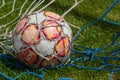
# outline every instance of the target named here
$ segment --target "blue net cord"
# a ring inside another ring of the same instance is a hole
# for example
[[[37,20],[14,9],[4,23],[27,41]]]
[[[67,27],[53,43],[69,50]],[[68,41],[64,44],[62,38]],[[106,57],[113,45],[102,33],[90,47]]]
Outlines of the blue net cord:
[[[68,78],[62,77],[58,80],[74,80],[76,79]]]
[[[81,46],[77,44],[73,45],[76,47],[80,49],[82,50],[80,50],[72,49],[72,54],[81,54],[84,56],[78,57],[72,57],[71,55],[71,60],[68,64],[62,65],[60,65],[54,68],[63,68],[63,66],[72,66],[78,68],[83,68],[95,70],[102,70],[111,72],[110,76],[110,80],[112,80],[113,76],[114,73],[118,71],[120,71],[120,67],[119,65],[111,64],[108,63],[109,60],[116,60],[120,61],[120,58],[118,57],[113,57],[119,54],[117,53],[120,53],[120,48],[112,50],[108,52],[105,52],[105,49],[107,49],[111,47],[111,46],[113,47],[120,46],[120,42],[116,42],[120,37],[120,33],[118,33],[109,45],[105,46],[102,48],[94,48],[96,49],[85,47],[86,46]],[[24,70],[24,72],[22,72],[19,74],[14,78],[12,78],[8,76],[2,72],[0,70],[0,75],[9,80],[15,80],[19,78],[21,76],[25,74],[30,74],[34,75],[38,77],[42,80],[44,80],[44,72],[45,68],[44,70],[43,68],[39,70],[42,73],[40,74],[39,74],[35,72],[30,70],[25,66],[21,65],[23,64],[21,63],[17,60],[11,56],[9,55],[4,54],[0,54],[0,59],[1,59],[7,64],[12,65],[10,66],[15,66],[19,68]],[[114,0],[113,4],[111,5],[101,17],[96,20],[92,22],[80,29],[74,37],[72,41],[72,43],[76,40],[80,33],[86,29],[87,28],[93,25],[99,21],[101,20],[109,23],[112,24],[120,26],[120,24],[112,21],[106,20],[105,18],[108,13],[120,2],[120,0]],[[85,62],[93,60],[93,61],[96,60],[102,60],[100,59],[104,60],[101,62],[101,66],[97,67],[87,66],[82,66],[77,64],[77,62],[81,62],[81,61]],[[112,52],[112,55],[110,56],[99,56],[95,54],[111,54]],[[75,79],[69,78],[61,77],[63,78],[58,79],[61,80],[73,80]],[[15,62],[10,62],[9,59],[15,59]],[[107,67],[115,67],[115,69],[104,68]]]
[[[120,46],[120,42],[117,42],[116,44],[117,39],[120,38],[120,33],[118,33],[109,45],[105,46],[102,48],[98,48],[94,49],[83,46],[77,45],[78,44],[74,45],[78,47],[76,48],[82,49],[82,51],[73,49],[71,50],[75,53],[81,54],[85,55],[82,57],[76,58],[78,59],[74,58],[73,57],[73,61],[68,65],[79,68],[84,68],[96,70],[102,70],[111,72],[110,79],[111,80],[112,80],[112,77],[115,72],[120,71],[120,66],[113,64],[109,64],[108,61],[111,60],[116,60],[120,61],[120,58],[114,57],[116,55],[119,53],[120,53],[120,48],[113,50],[109,52],[105,52],[105,49],[109,49],[107,48],[113,47]],[[108,13],[120,2],[120,0],[114,0],[113,4],[111,5],[101,17],[85,26],[79,30],[77,34],[75,36],[73,40],[73,41],[77,39],[80,33],[86,29],[87,28],[93,25],[99,21],[101,20],[105,22],[107,22],[111,24],[113,24],[119,26],[120,26],[120,23],[115,22],[107,20],[105,18]],[[84,61],[97,60],[101,60],[101,59],[105,60],[103,61],[101,66],[100,67],[96,67],[86,66],[77,65],[76,62]],[[112,56],[107,56],[109,57],[103,56],[96,56],[96,54],[112,54]],[[115,67],[115,69],[108,69],[104,67]]]
[[[82,31],[85,31],[83,30],[93,25],[99,21],[101,20],[106,21],[107,21],[111,24],[114,24],[120,26],[120,23],[112,22],[114,21],[105,20],[106,15],[120,2],[120,0],[114,0],[113,4],[109,7],[101,17],[96,20],[92,22],[80,29],[79,30],[78,32],[74,37],[72,41],[72,42],[77,39],[77,38],[80,34]]]
[[[105,19],[106,16],[112,9],[113,8],[119,3],[119,0],[114,0],[113,5],[112,3],[112,7],[111,5],[106,12],[101,16],[101,20],[103,20],[103,21],[108,23],[113,24],[120,26],[120,23],[115,22],[108,20]]]
[[[42,73],[40,74],[39,74],[30,70],[20,62],[18,61],[20,60],[15,59],[15,58],[8,54],[0,54],[0,59],[2,60],[7,64],[12,65],[10,66],[15,66],[16,67],[24,70],[25,71],[20,73],[14,78],[10,77],[5,74],[4,73],[0,71],[0,75],[4,77],[5,79],[10,80],[15,80],[22,76],[22,75],[26,74],[30,74],[40,78],[42,80],[44,80],[44,69],[42,68],[38,70]],[[15,61],[10,61],[11,59]]]

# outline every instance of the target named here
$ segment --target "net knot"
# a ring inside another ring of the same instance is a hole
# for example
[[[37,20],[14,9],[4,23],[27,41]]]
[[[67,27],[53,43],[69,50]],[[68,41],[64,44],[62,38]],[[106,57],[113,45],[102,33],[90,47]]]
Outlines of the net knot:
[[[100,52],[100,48],[96,48],[95,51],[96,52]]]
[[[88,60],[93,60],[95,55],[95,54],[100,52],[100,48],[96,48],[95,50],[90,53],[90,59]]]

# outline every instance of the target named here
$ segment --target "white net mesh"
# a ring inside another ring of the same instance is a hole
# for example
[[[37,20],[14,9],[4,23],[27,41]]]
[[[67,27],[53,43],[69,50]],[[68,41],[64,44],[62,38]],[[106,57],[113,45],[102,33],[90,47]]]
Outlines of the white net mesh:
[[[1,10],[0,15],[0,44],[1,46],[0,47],[4,50],[2,50],[5,54],[5,52],[10,53],[12,52],[9,51],[11,47],[10,43],[11,41],[11,37],[12,31],[21,18],[28,14],[29,14],[35,11],[41,11],[45,9],[57,0],[11,0],[13,1],[5,0],[1,0],[0,3],[0,12]],[[84,0],[73,0],[74,3],[73,4],[70,8],[61,15],[62,18],[63,16],[63,18],[73,9],[81,2]],[[78,29],[80,28],[70,23],[67,23],[73,27],[77,28]]]

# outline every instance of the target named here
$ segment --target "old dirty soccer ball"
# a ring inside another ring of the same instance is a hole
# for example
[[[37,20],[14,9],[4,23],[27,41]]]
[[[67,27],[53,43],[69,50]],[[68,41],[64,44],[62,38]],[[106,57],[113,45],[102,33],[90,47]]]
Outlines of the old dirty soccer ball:
[[[58,65],[63,64],[67,61],[70,55],[71,49],[71,45],[69,48],[70,41],[71,43],[72,36],[72,32],[69,26],[60,16],[53,12],[47,11],[43,11],[41,12],[37,12],[27,15],[23,18],[20,21],[13,31],[12,39],[13,43],[13,47],[16,53],[16,56],[18,59],[29,67],[36,68],[42,68],[58,66]]]

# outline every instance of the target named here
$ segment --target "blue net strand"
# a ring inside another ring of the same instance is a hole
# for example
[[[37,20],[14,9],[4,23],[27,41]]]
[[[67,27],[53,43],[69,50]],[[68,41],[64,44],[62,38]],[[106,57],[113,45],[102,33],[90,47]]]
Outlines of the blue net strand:
[[[116,44],[117,39],[119,39],[120,37],[120,33],[118,33],[109,45],[105,46],[102,48],[98,48],[94,49],[83,46],[81,46],[76,44],[74,45],[78,47],[77,48],[81,49],[80,50],[78,50],[72,49],[73,52],[76,53],[84,55],[85,56],[78,58],[80,59],[73,59],[74,61],[69,65],[71,66],[79,68],[85,68],[95,70],[102,70],[111,72],[110,79],[111,80],[112,80],[112,77],[115,72],[120,71],[120,66],[113,64],[109,64],[108,61],[112,60],[119,61],[120,59],[118,56],[116,57],[115,55],[119,55],[120,51],[120,48],[113,50],[112,50],[109,52],[105,52],[105,49],[107,49],[111,47],[113,47],[120,46],[120,42],[117,42]],[[80,29],[73,39],[73,41],[76,40],[81,32],[90,27],[96,23],[101,20],[108,23],[116,25],[119,27],[120,25],[120,23],[115,22],[107,20],[105,18],[110,11],[120,2],[120,0],[114,0],[113,4],[111,5],[101,17],[96,20],[92,22]],[[100,60],[103,59],[105,60],[103,61],[101,66],[100,67],[96,67],[86,66],[76,65],[76,62],[78,62],[82,60],[83,61],[98,60]],[[96,54],[112,54],[112,55],[108,57],[104,56],[96,56]],[[104,68],[107,67],[115,67],[115,69]],[[81,50],[82,48],[82,51],[79,51]]]
[[[74,44],[74,47],[77,47],[77,49],[75,48],[72,49],[71,55],[76,55],[70,57],[70,59],[71,61],[66,64],[62,64],[58,66],[54,67],[52,67],[46,68],[49,69],[57,68],[59,69],[63,68],[65,66],[69,66],[78,68],[83,69],[89,69],[94,70],[101,71],[101,70],[110,72],[110,80],[113,80],[113,76],[116,72],[120,71],[120,65],[114,64],[115,63],[110,63],[108,62],[112,60],[116,61],[120,61],[120,48],[116,48],[115,47],[120,46],[120,41],[116,41],[120,38],[120,31],[113,39],[110,44],[107,45],[102,47],[103,48],[91,48],[84,46],[82,46],[78,44]],[[20,73],[15,77],[14,78],[10,77],[1,71],[0,70],[0,75],[4,77],[6,79],[11,80],[15,80],[19,78],[25,74],[28,74],[33,75],[41,79],[42,80],[44,80],[44,72],[46,69],[44,68],[39,69],[39,71],[40,73],[35,72],[34,70],[30,70],[28,67],[24,66],[21,62],[10,55],[6,54],[0,54],[0,59],[4,61],[3,62],[12,66],[14,66],[18,68],[23,70],[24,71]],[[105,19],[105,18],[110,11],[120,2],[120,0],[114,0],[113,4],[107,9],[101,17],[96,20],[95,20],[92,22],[84,26],[80,29],[79,29],[77,33],[74,37],[71,43],[71,44],[74,43],[74,42],[83,31],[88,28],[97,23],[97,22],[103,20],[101,21],[106,22],[110,24],[117,25],[119,28],[120,24],[120,23],[115,22]],[[82,62],[87,62],[89,61],[100,61],[100,66],[91,66],[88,65],[86,66],[78,64]],[[74,80],[76,79],[64,77],[60,77],[62,78],[59,78],[59,80]],[[110,47],[114,47],[114,48],[113,50],[107,51],[106,49],[112,48]],[[78,55],[80,56],[75,56]],[[15,61],[12,61],[13,60]]]
[[[114,44],[119,37],[120,37],[120,33],[118,33],[113,40],[111,44],[111,45],[115,45]]]
[[[107,11],[101,16],[101,20],[103,20],[105,22],[116,25],[120,26],[120,23],[115,22],[108,20],[105,19],[106,15],[119,3],[119,0],[114,0],[113,4],[109,7]]]
[[[10,55],[6,54],[0,54],[0,59],[2,59],[5,63],[10,65],[13,66],[14,66],[23,70],[25,71],[20,73],[14,78],[12,78],[8,76],[2,72],[0,70],[0,75],[4,77],[5,79],[10,80],[15,80],[19,78],[23,75],[26,74],[30,74],[35,76],[41,79],[42,80],[44,80],[44,68],[43,70],[42,68],[38,70],[42,73],[40,74],[39,74],[30,70],[26,67],[20,62],[16,59]],[[13,61],[8,61],[11,59],[15,60]]]
[[[74,80],[76,79],[68,78],[63,77],[58,80]]]

